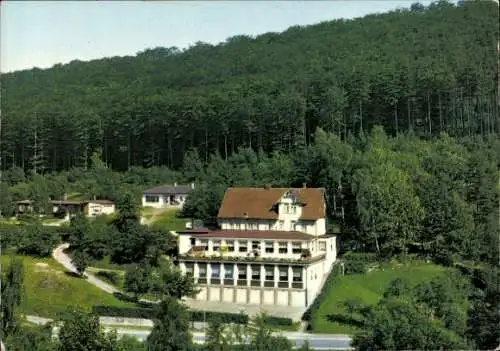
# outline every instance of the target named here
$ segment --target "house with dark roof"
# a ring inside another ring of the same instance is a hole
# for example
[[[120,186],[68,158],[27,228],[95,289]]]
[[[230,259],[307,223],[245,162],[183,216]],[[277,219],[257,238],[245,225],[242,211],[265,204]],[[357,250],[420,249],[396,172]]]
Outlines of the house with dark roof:
[[[82,213],[88,217],[96,217],[100,215],[110,215],[116,212],[116,208],[115,203],[112,201],[104,199],[97,199],[93,200],[49,200],[48,202],[52,209],[52,215],[59,217],[69,219],[77,213]],[[17,208],[17,213],[20,214],[33,213],[33,200],[22,200],[16,202]]]
[[[182,208],[189,194],[194,188],[194,182],[189,185],[179,185],[175,182],[174,185],[166,185],[160,186],[150,189],[144,190],[142,198],[142,207],[167,208]]]
[[[290,317],[291,310],[298,312],[293,316],[299,316],[312,302],[321,289],[337,257],[337,245],[336,236],[326,233],[326,211],[325,190],[321,188],[227,188],[218,213],[219,230],[210,230],[206,228],[198,228],[179,233],[179,267],[187,274],[192,274],[201,290],[193,301],[208,301],[212,303],[235,304],[244,309],[261,305],[274,315],[283,315],[278,311],[286,311],[285,315]]]

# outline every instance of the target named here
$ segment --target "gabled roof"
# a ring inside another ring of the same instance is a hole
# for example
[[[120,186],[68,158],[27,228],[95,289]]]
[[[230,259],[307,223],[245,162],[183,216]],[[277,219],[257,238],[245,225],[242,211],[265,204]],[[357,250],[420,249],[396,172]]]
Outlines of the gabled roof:
[[[165,185],[153,188],[143,191],[143,194],[152,194],[157,195],[155,194],[164,195],[186,194],[187,194],[192,191],[192,186],[188,185]]]
[[[277,202],[290,190],[302,203],[302,214],[300,219],[307,220],[315,220],[326,217],[326,208],[324,196],[325,188],[228,188],[226,191],[218,213],[218,218],[233,219],[277,219],[278,215],[276,208]]]

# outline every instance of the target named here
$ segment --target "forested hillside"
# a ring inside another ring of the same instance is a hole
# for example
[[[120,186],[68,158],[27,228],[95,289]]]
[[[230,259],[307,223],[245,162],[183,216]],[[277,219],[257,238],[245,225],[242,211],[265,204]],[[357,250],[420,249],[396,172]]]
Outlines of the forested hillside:
[[[317,126],[343,138],[368,132],[375,125],[380,125],[391,135],[411,131],[417,136],[428,137],[444,131],[454,136],[497,133],[500,129],[498,102],[497,44],[498,36],[498,6],[494,1],[463,1],[456,5],[440,2],[428,6],[414,5],[409,9],[352,20],[338,20],[305,27],[293,27],[280,34],[269,33],[253,38],[242,36],[234,37],[217,46],[199,43],[184,51],[173,48],[148,49],[132,57],[117,57],[85,62],[76,61],[44,70],[32,69],[2,75],[2,104],[1,153],[3,169],[18,167],[39,172],[87,166],[94,151],[102,150],[103,161],[120,171],[134,166],[163,165],[179,169],[188,148],[197,148],[202,161],[207,161],[211,153],[218,152],[224,160],[242,146],[257,150],[290,152],[310,144]]]

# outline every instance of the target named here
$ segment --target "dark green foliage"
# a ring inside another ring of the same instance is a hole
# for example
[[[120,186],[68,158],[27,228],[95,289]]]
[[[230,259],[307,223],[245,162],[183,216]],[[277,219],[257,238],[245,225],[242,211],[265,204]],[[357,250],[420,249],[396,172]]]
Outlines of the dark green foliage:
[[[98,277],[98,278],[103,279],[109,282],[114,285],[118,285],[120,281],[120,276],[117,272],[109,271],[99,271],[94,274]]]
[[[117,342],[116,335],[112,334],[105,334],[101,328],[98,316],[92,313],[88,314],[78,310],[73,310],[65,313],[61,318],[62,325],[59,332],[58,337],[60,346],[59,351],[85,351],[90,350],[113,351],[117,350]]]
[[[135,318],[156,319],[156,310],[152,307],[146,308],[142,307],[132,308],[126,308],[110,306],[93,306],[92,312],[100,316],[120,317],[127,318]],[[237,324],[247,324],[249,320],[248,316],[244,314],[203,311],[189,310],[189,321],[196,322],[208,322],[214,319],[219,319],[226,324],[232,323]],[[291,325],[289,319],[285,318],[277,318],[274,322],[275,324],[277,320],[280,325]],[[273,322],[274,317],[269,317]]]
[[[21,299],[23,292],[24,269],[22,261],[12,258],[6,268],[2,269],[0,278],[1,284],[1,302],[0,311],[1,313],[0,318],[1,322],[0,339],[12,334],[15,332],[18,324],[16,313],[16,309],[21,303]]]
[[[467,295],[470,290],[466,279],[452,272],[443,278],[438,278],[428,283],[423,283],[410,290],[406,282],[400,279],[393,281],[378,304],[372,307],[358,307],[354,308],[363,315],[363,322],[362,331],[356,334],[353,340],[354,347],[363,350],[411,349],[470,349],[470,343],[464,338],[466,325],[466,315],[462,306],[467,303]]]
[[[293,324],[293,320],[289,318],[281,317],[266,316],[264,320],[266,324],[267,325],[271,327],[279,327],[277,328],[284,326],[292,326]]]
[[[498,3],[487,1],[463,1],[456,5],[441,1],[427,7],[397,10],[349,21],[337,20],[306,27],[293,27],[280,34],[267,33],[254,38],[238,36],[216,46],[199,42],[183,52],[174,48],[149,48],[133,57],[116,57],[83,62],[78,61],[44,70],[35,69],[2,74],[2,110],[6,117],[2,129],[2,166],[21,167],[42,171],[59,170],[75,167],[87,168],[93,164],[92,155],[97,154],[114,169],[126,170],[134,166],[167,166],[177,168],[184,164],[194,170],[216,150],[224,160],[242,145],[267,152],[297,150],[309,143],[317,126],[342,137],[366,133],[376,124],[381,125],[391,134],[410,132],[424,137],[444,132],[458,136],[498,132],[496,41],[498,34]],[[96,172],[96,181],[108,195],[118,194],[112,178],[101,177],[107,170]],[[197,159],[183,162],[187,150],[197,150]],[[196,179],[191,170],[185,172],[187,178]]]
[[[16,226],[12,225],[4,227],[6,231],[11,229],[13,233],[16,233],[16,237],[13,237],[12,234],[7,234],[5,242],[5,248],[12,246],[16,248],[16,252],[20,254],[29,255],[39,257],[47,257],[51,255],[53,249],[60,241],[60,233],[58,229],[53,227],[45,226],[36,221],[29,224],[23,224]]]
[[[137,318],[152,319],[156,318],[156,311],[151,308],[139,308],[141,307],[133,308],[126,308],[111,306],[95,306],[91,309],[93,313],[100,316],[118,317],[129,318]]]
[[[36,351],[54,351],[58,350],[58,345],[52,338],[52,325],[48,325],[44,326],[24,326],[16,328],[15,334],[10,335],[4,340],[6,349],[10,351],[23,351],[27,350]]]
[[[189,314],[187,308],[182,304],[178,302],[175,298],[167,297],[159,304],[154,327],[147,339],[148,348],[152,350],[163,351],[183,351],[192,350],[192,336],[189,330]]]
[[[341,267],[339,264],[335,264],[332,268],[330,273],[325,282],[322,289],[311,304],[304,313],[301,319],[304,321],[311,323],[315,319],[311,317],[318,311],[319,307],[322,302],[326,297],[326,293],[331,285],[335,283],[335,278],[341,274]],[[314,330],[313,326],[309,325],[308,328]]]

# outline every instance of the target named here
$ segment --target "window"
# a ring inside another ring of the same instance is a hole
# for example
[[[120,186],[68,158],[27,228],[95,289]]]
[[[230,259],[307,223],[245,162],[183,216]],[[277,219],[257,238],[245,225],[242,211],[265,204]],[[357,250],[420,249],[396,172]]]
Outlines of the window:
[[[291,221],[291,227],[293,231],[296,231],[297,223],[296,221]]]
[[[194,264],[192,263],[186,263],[186,275],[191,276],[195,275],[194,274]]]
[[[230,240],[232,241],[226,241],[227,251],[230,252],[234,252],[235,248],[234,247],[234,241]]]
[[[238,279],[241,280],[246,280],[247,278],[247,269],[246,265],[239,265],[237,266],[238,272]]]
[[[159,196],[153,195],[145,195],[145,202],[150,203],[155,203],[159,202]]]
[[[246,223],[242,222],[240,224],[240,230],[245,230],[246,228]]]
[[[270,225],[271,224],[268,223],[264,224],[264,230],[270,230]]]
[[[293,282],[302,282],[303,279],[302,268],[295,268],[294,266],[293,271]]]
[[[258,230],[258,224],[256,223],[251,223],[249,227],[250,227],[251,230]]]
[[[204,247],[204,250],[207,251],[208,249],[208,240],[200,240],[199,245]]]
[[[216,252],[220,251],[220,249],[221,241],[219,240],[214,240],[213,243],[212,247],[214,252]]]
[[[288,280],[288,266],[280,266],[279,269],[279,281],[283,282],[287,282]]]
[[[260,281],[261,277],[261,271],[260,266],[251,266],[251,274],[252,280],[256,280]]]
[[[283,230],[284,228],[284,220],[279,220],[278,223],[278,228],[279,230]]]
[[[207,276],[207,267],[206,263],[200,263],[199,262],[198,267],[199,275],[198,273],[199,278],[206,278]]]
[[[214,280],[220,279],[221,271],[221,265],[219,264],[213,264],[215,263],[211,264],[211,279],[216,279]]]
[[[285,213],[288,214],[290,213],[290,205],[289,204],[285,204]]]
[[[234,268],[233,264],[224,264],[224,278],[227,279],[233,279]]]
[[[284,254],[288,253],[288,243],[286,242],[280,242],[279,245],[279,252],[280,254]]]
[[[268,281],[274,281],[274,266],[265,266],[265,280]]]
[[[270,241],[266,241],[265,244],[265,252],[268,253],[274,253],[274,242]]]
[[[184,199],[183,195],[182,197],[181,195],[179,198],[180,201],[183,201]]]
[[[326,251],[326,242],[324,241],[319,241],[319,250],[322,251]]]
[[[252,250],[260,249],[260,242],[258,241],[252,241]]]
[[[293,242],[292,245],[292,253],[296,254],[300,254],[302,252],[301,243],[299,242]]]
[[[247,244],[248,245],[247,241],[240,241],[239,244],[239,252],[247,252],[248,250]]]
[[[291,212],[292,214],[296,214],[297,212],[297,207],[296,205],[292,205],[291,208]]]

